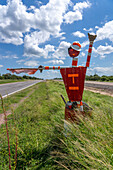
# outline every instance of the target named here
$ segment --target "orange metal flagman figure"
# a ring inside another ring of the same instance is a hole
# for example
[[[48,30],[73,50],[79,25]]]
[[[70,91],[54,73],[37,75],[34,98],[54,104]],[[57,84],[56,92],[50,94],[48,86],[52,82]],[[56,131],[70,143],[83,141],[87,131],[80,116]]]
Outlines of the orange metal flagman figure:
[[[89,68],[91,56],[93,43],[96,37],[96,35],[91,35],[88,33],[89,42],[89,46],[87,58],[86,64],[83,68],[83,66],[77,66],[78,59],[77,57],[79,54],[81,49],[81,45],[77,42],[73,42],[69,48],[68,49],[69,56],[73,58],[72,63],[72,67],[65,67],[65,68],[60,66],[56,67],[57,66],[48,67],[50,66],[40,66],[37,68],[24,68],[10,69],[6,69],[14,73],[14,72],[17,73],[17,74],[22,73],[34,74],[37,70],[40,70],[41,73],[44,70],[51,70],[49,69],[57,70],[55,69],[60,70],[65,86],[66,90],[69,100],[67,103],[65,102],[66,106],[65,107],[65,120],[68,120],[72,122],[76,120],[76,117],[74,113],[74,108],[76,108],[80,110],[82,112],[84,111],[83,108],[82,96],[83,94],[85,77],[87,68],[88,66]],[[63,100],[65,101],[64,99],[62,95]]]

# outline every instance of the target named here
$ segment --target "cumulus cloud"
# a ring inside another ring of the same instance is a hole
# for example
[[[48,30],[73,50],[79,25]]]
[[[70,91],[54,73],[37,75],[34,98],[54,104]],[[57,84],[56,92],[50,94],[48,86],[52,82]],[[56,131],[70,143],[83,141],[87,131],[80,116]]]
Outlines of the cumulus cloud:
[[[91,28],[88,29],[84,28],[83,29],[83,30],[89,32],[93,31],[93,29]]]
[[[62,59],[62,60],[66,58],[68,55],[68,48],[69,48],[71,44],[67,42],[63,41],[59,44],[59,47],[57,48],[52,56],[53,58]]]
[[[57,0],[49,0],[49,2],[45,5],[40,6],[40,8],[39,9],[32,6],[28,9],[22,2],[21,0],[9,0],[7,4],[8,5],[0,5],[0,42],[9,43],[11,43],[17,45],[21,45],[23,42],[24,37],[23,34],[30,31],[31,28],[36,29],[37,29],[47,32],[52,35],[55,36],[61,36],[61,28],[60,28],[63,21],[63,16],[66,11],[68,6],[70,2],[70,0],[61,0],[63,1]]]
[[[38,24],[39,29],[45,30],[49,32],[54,35],[59,34],[60,30],[60,27],[63,21],[63,14],[65,13],[70,2],[70,0],[61,0],[63,1],[59,0],[50,0],[48,4],[47,5],[43,5],[39,8],[41,9],[36,9],[35,12],[35,18],[36,24],[35,22],[36,27]]]
[[[87,71],[91,74],[94,74],[96,71],[97,74],[104,75],[113,75],[113,67],[93,67],[95,68],[91,68]]]
[[[51,60],[47,62],[44,63],[52,63],[53,65],[57,64],[56,65],[60,64],[64,64],[63,60]]]
[[[35,32],[35,35],[34,33],[30,35],[28,35],[25,37],[24,50],[24,56],[30,57],[34,57],[41,58],[39,57],[49,58],[48,54],[50,53],[48,52],[53,52],[55,51],[54,46],[49,44],[47,46],[46,44],[44,48],[40,48],[39,45],[40,43],[44,43],[42,42],[48,40],[49,36],[49,34],[39,31],[41,32]]]
[[[86,55],[84,54],[86,53],[82,52],[79,54],[83,57]]]
[[[96,33],[97,34],[97,38],[96,41],[103,40],[104,39],[108,39],[113,42],[113,20],[111,21],[110,21],[106,23],[105,24],[103,27],[98,29]]]
[[[67,55],[68,57],[68,48],[71,44],[67,42],[63,41],[61,41],[57,49],[56,50],[54,46],[49,44],[47,46],[46,44],[44,48],[40,48],[39,45],[39,39],[41,38],[36,39],[38,38],[36,36],[28,35],[27,35],[25,39],[24,48],[24,56],[31,57],[35,57],[39,58],[42,57],[46,58],[50,58],[65,59],[66,57]],[[41,41],[43,41],[42,39]]]
[[[96,50],[93,46],[93,51],[99,55],[100,55],[100,57],[101,59],[106,57],[106,55],[112,53],[113,51],[113,47],[109,45],[104,46],[100,45]]]
[[[52,53],[51,55],[48,53],[51,53],[55,51],[55,49],[53,45],[48,44],[47,46],[46,44],[44,49],[43,56],[45,58],[51,58]]]
[[[28,61],[27,61],[23,64],[26,66],[33,67],[38,66],[38,61],[32,60]]]
[[[85,34],[80,32],[81,31],[78,31],[71,33],[75,36],[80,38],[85,37]]]
[[[66,15],[65,13],[64,19],[67,24],[69,23],[70,24],[74,22],[75,21],[82,20],[82,15],[80,11],[74,11],[76,12],[69,11]]]
[[[88,45],[89,45],[89,40],[85,41],[81,44],[82,49],[83,48]]]
[[[0,5],[0,37],[0,42],[11,43],[17,45],[19,45],[23,43],[23,34],[21,33],[28,32],[30,29],[30,21],[32,17],[33,19],[33,14],[26,11],[27,9],[25,5],[20,1],[22,0],[9,0],[7,5]]]
[[[47,71],[48,70],[44,71],[40,74],[38,74],[38,77],[46,79],[52,79],[57,77],[58,79],[58,77],[61,78],[61,75],[59,70],[49,70]],[[38,72],[37,71],[37,73],[38,73]]]
[[[49,35],[57,36],[61,35],[60,30],[61,32],[61,28],[60,28],[63,21],[63,16],[65,13],[70,2],[70,0],[49,0],[49,2],[45,5],[40,6],[40,8],[39,9],[32,6],[28,9],[27,8],[22,2],[21,0],[9,0],[7,4],[8,5],[0,5],[0,42],[9,43],[11,43],[17,45],[21,45],[23,42],[23,34],[30,31],[31,28],[40,30],[45,31],[45,32],[51,34]]]
[[[75,21],[82,20],[83,16],[83,11],[85,8],[89,8],[91,5],[91,4],[88,0],[87,2],[85,1],[77,3],[76,4],[73,8],[73,11],[70,11],[64,15],[64,18],[65,22],[70,24],[74,22]]]
[[[103,27],[101,27],[95,26],[95,29],[97,29],[96,33],[97,37],[95,41],[101,41],[99,40],[109,39],[112,43],[113,41],[113,28],[112,30],[113,26],[113,20],[110,21],[105,23]],[[94,30],[92,28],[88,29],[85,28],[82,30],[90,32]],[[89,42],[84,42],[83,45],[84,48],[88,43]]]
[[[30,34],[25,36],[24,43],[24,56],[26,56],[33,57],[31,56],[39,57],[43,56],[44,50],[44,49],[39,47],[39,43],[40,44],[48,40],[50,35],[48,32],[43,31],[39,31],[39,32],[36,31]]]

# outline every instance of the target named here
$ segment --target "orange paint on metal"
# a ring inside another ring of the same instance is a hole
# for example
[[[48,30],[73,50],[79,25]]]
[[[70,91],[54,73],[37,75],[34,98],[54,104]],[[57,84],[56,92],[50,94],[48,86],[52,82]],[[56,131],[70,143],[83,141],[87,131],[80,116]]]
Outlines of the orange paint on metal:
[[[45,69],[49,69],[49,66],[45,66]]]
[[[60,66],[58,66],[58,69],[60,69]]]
[[[71,87],[70,85],[69,90],[79,90],[79,87],[78,86],[74,87]]]
[[[75,77],[79,77],[79,74],[68,74],[68,77],[72,77],[73,85],[75,83],[74,78]]]
[[[75,42],[73,42],[73,45],[76,45],[80,47],[81,49],[81,45],[79,43]]]

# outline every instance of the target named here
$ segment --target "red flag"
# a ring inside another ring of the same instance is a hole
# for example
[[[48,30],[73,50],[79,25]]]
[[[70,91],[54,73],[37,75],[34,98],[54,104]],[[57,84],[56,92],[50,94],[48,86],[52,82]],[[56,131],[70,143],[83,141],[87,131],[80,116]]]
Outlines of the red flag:
[[[26,73],[30,75],[35,73],[38,69],[37,67],[37,69],[31,68],[24,68],[10,69],[9,68],[6,70],[12,71],[10,72],[18,74],[22,73]]]

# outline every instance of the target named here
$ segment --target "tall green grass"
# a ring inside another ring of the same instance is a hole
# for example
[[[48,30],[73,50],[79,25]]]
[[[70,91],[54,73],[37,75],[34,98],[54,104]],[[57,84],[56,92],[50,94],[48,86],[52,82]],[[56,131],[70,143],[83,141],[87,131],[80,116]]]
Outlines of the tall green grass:
[[[33,89],[34,91],[36,87],[37,88],[35,85],[30,87],[29,87],[25,89],[10,96],[5,97],[4,100],[4,106],[6,110],[7,111],[11,109],[14,104],[18,104],[22,99],[23,101],[23,98],[25,98],[30,94],[28,93],[32,93]],[[3,113],[2,107],[1,104],[1,99],[0,101],[0,114]]]
[[[64,104],[60,96],[61,93],[67,101],[68,100],[63,83],[62,82],[46,81],[47,82],[40,83],[36,86],[35,90],[29,98],[17,108],[14,112],[17,132],[18,132],[18,146],[17,161],[17,165],[16,169],[22,169],[31,170],[39,169],[43,170],[48,169],[67,169],[71,170],[76,169],[113,169],[113,124],[112,126],[113,118],[113,98],[106,96],[86,91],[84,93],[83,101],[89,104],[93,109],[92,117],[87,116],[83,118],[80,117],[80,124],[71,124],[65,121],[69,129],[66,135],[64,128]],[[6,132],[5,127],[6,126],[2,125],[0,135],[1,140],[0,145],[0,170],[8,169],[8,148],[6,138]],[[10,119],[8,123],[9,129],[11,150],[12,168],[14,168],[15,164],[14,160],[16,140],[15,137],[14,120]],[[13,118],[11,114],[10,118]]]

